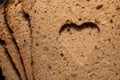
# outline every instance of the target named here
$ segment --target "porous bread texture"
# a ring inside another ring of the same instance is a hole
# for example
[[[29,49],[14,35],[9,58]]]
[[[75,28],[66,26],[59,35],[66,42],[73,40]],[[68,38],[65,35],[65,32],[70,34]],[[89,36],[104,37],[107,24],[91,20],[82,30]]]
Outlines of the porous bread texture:
[[[33,70],[35,80],[40,80],[38,79],[45,80],[107,80],[105,79],[112,80],[119,80],[120,78],[120,73],[119,69],[120,63],[120,13],[120,0],[24,0],[23,4],[23,8],[30,16],[30,21],[32,29],[32,37],[33,41],[32,46]],[[68,20],[71,22],[76,23],[77,25],[81,24],[85,22],[92,22],[98,25],[100,29],[100,33],[97,32],[96,29],[86,28],[82,30],[75,30],[74,28],[70,28],[70,30],[66,30],[61,33],[61,35],[59,35],[59,31],[61,28],[61,26],[65,24]]]
[[[20,75],[22,80],[26,80],[25,76],[24,69],[21,59],[20,55],[18,51],[17,47],[11,34],[12,34],[8,28],[7,23],[6,25],[5,18],[4,5],[2,6],[0,6],[0,39],[4,41],[5,41],[5,46],[8,51],[8,52],[10,56],[18,71]]]
[[[2,70],[3,74],[4,77],[5,75],[5,80],[20,80],[19,77],[16,72],[12,64],[10,59],[7,54],[7,53],[4,48],[2,44],[0,44],[0,66]]]
[[[22,7],[22,0],[21,1],[19,0],[14,0],[14,2],[11,2],[11,0],[8,0],[7,6],[6,9],[6,16],[9,26],[13,32],[13,35],[16,41],[20,51],[20,54],[23,60],[24,66],[26,73],[27,79],[29,80],[33,80],[32,73],[31,58],[31,35],[29,22],[27,18],[25,17],[29,17],[23,12]]]

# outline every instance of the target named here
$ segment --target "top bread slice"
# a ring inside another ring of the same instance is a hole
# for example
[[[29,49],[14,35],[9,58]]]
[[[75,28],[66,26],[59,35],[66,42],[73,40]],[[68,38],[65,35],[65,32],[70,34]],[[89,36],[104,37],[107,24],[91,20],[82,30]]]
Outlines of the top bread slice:
[[[4,12],[5,5],[4,4],[0,6],[0,39],[4,41],[5,41],[5,46],[8,51],[8,52],[10,56],[18,71],[20,75],[21,80],[26,80],[25,76],[24,69],[21,59],[20,55],[18,51],[17,47],[11,34],[12,34],[9,29],[6,23],[5,18],[5,10]]]
[[[23,8],[28,15],[30,16],[30,20],[32,31],[32,37],[33,41],[32,46],[33,70],[35,80],[40,80],[38,79],[45,80],[107,80],[105,79],[112,80],[119,80],[120,78],[119,66],[120,66],[120,34],[120,4],[120,0],[24,0],[23,4]],[[93,28],[94,24],[98,26],[100,30],[100,32]],[[83,26],[78,26],[82,24],[87,24]],[[80,27],[81,29],[77,28]]]
[[[30,50],[31,42],[31,35],[29,22],[27,18],[29,17],[23,12],[22,7],[22,0],[14,0],[14,2],[13,2],[10,0],[8,0],[6,10],[6,16],[9,26],[13,32],[13,35],[16,41],[20,51],[21,57],[22,57],[25,69],[27,78],[29,80],[33,80],[32,76],[32,72],[31,59],[31,48]]]
[[[2,44],[0,42],[0,66],[2,70],[3,74],[4,77],[5,75],[5,80],[20,80],[19,77],[16,72],[9,57],[8,57],[7,53],[4,48]]]

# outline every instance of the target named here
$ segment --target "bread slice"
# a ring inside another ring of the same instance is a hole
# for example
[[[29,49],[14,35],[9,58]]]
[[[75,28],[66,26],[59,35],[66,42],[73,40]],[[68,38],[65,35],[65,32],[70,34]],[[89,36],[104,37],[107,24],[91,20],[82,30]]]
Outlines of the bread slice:
[[[4,12],[5,14],[4,9],[4,5],[3,5],[1,6],[0,7],[0,39],[4,41],[5,41],[6,46],[5,44],[7,50],[8,50],[10,56],[18,71],[20,75],[21,80],[26,80],[25,76],[24,69],[21,59],[21,58],[16,45],[12,36],[10,30],[9,30],[5,20],[5,16]]]
[[[20,51],[20,53],[22,57],[26,73],[27,77],[28,80],[33,80],[32,76],[32,72],[31,59],[31,46],[30,48],[31,44],[31,33],[29,22],[27,18],[29,17],[23,12],[22,7],[22,0],[14,0],[14,2],[13,2],[10,0],[8,0],[7,6],[6,9],[6,16],[9,26],[13,32],[13,35],[16,41]]]
[[[3,75],[4,77],[5,75],[5,80],[20,80],[19,77],[16,72],[9,57],[8,56],[8,55],[4,48],[2,44],[0,44],[0,68],[2,69]],[[1,79],[1,78],[0,77],[0,79]]]
[[[24,10],[30,15],[30,21],[32,29],[32,37],[33,41],[32,46],[33,68],[33,71],[35,79],[36,80],[40,79],[43,80],[107,80],[105,79],[112,80],[119,80],[120,78],[119,65],[120,67],[120,39],[120,33],[119,29],[120,21],[120,4],[119,6],[120,0],[24,0],[23,5]],[[100,32],[96,29],[99,28]],[[97,25],[98,26],[96,28],[95,25]]]

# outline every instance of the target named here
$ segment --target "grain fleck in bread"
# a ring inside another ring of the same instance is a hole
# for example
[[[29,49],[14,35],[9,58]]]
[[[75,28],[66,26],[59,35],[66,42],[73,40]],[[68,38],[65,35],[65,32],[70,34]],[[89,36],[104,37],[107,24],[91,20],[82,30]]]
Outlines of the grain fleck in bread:
[[[119,69],[120,63],[120,29],[119,31],[120,25],[120,0],[24,0],[23,5],[24,10],[30,15],[30,21],[32,29],[32,36],[33,41],[32,46],[33,68],[33,71],[35,79],[36,80],[40,79],[43,80],[107,80],[105,79],[112,80],[119,80],[120,78],[120,73]],[[80,25],[87,22],[91,22],[95,24],[99,27],[100,30],[100,34],[96,29],[90,28],[84,28],[81,30],[77,30],[72,27],[73,28],[68,27],[61,32],[61,35],[59,35],[59,32],[63,24],[74,23],[77,25]]]
[[[9,57],[8,57],[7,53],[4,48],[2,44],[0,42],[0,68],[2,69],[3,75],[4,77],[5,75],[5,79],[8,80],[20,80],[19,77],[16,72]],[[1,79],[1,78],[0,77],[0,79]]]
[[[22,0],[20,1],[21,0],[16,0],[12,3],[11,4],[11,0],[8,0],[7,6],[6,9],[6,15],[9,26],[13,32],[13,35],[16,41],[20,51],[21,56],[23,60],[24,66],[26,73],[27,79],[29,80],[33,80],[32,76],[32,72],[31,59],[31,48],[30,50],[31,42],[31,37],[30,26],[28,20],[25,18],[29,16],[25,15],[25,14],[22,9]]]
[[[20,77],[22,80],[26,80],[25,76],[24,69],[21,59],[20,55],[18,51],[17,47],[11,34],[12,34],[8,28],[8,27],[5,21],[5,16],[4,18],[5,14],[4,9],[4,5],[0,6],[0,39],[4,41],[5,41],[5,46],[8,51],[11,58],[16,67],[17,68],[20,75]]]

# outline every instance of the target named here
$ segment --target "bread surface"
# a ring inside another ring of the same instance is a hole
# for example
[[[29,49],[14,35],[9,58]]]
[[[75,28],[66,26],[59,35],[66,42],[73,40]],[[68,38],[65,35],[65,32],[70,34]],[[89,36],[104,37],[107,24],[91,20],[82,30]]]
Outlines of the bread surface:
[[[32,30],[32,37],[33,41],[32,46],[33,68],[33,70],[34,76],[36,80],[40,79],[45,80],[93,80],[91,79],[98,80],[119,80],[120,76],[119,68],[120,64],[119,58],[120,56],[120,40],[119,42],[120,36],[120,32],[119,28],[120,22],[120,1],[118,0],[97,0],[99,1],[93,0],[60,0],[24,0],[23,4],[23,8],[30,16],[30,22]],[[96,24],[100,31],[100,32],[95,28],[94,28],[92,24]],[[87,23],[91,23],[86,25],[82,26],[81,25]],[[71,25],[69,24],[74,24],[78,26]]]
[[[15,65],[16,68],[10,66],[11,70],[17,71],[15,75],[17,75],[20,80],[120,80],[120,22],[120,0],[8,0],[8,3],[6,3],[6,13],[4,14],[4,8],[1,8],[1,12],[0,17],[0,39],[5,43],[1,45],[3,45],[10,55],[11,59],[7,58],[6,60],[12,61],[9,66]],[[7,78],[8,72],[3,69],[3,73],[5,73]],[[0,47],[1,52],[5,51]],[[1,60],[6,57],[0,57]],[[9,77],[14,79],[13,76]],[[8,68],[4,66],[2,68]],[[0,62],[0,67],[2,65]],[[6,17],[4,20],[5,15]],[[24,71],[25,68],[25,73]]]

